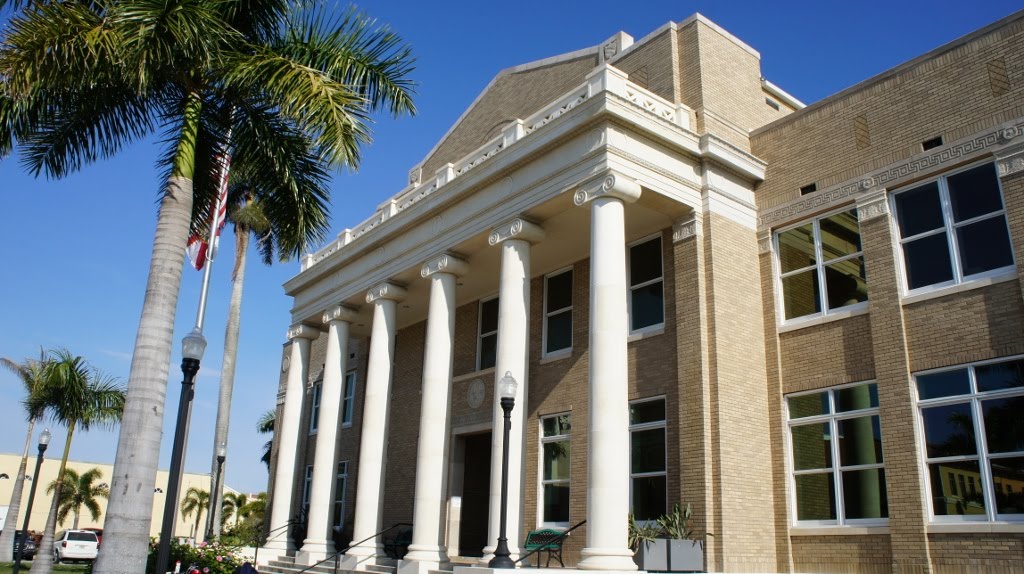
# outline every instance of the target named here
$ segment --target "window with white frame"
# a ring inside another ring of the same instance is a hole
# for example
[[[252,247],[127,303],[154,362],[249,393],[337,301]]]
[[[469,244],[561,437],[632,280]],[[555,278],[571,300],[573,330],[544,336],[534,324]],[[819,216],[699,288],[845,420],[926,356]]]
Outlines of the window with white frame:
[[[334,514],[334,526],[341,529],[345,523],[345,511],[346,507],[345,503],[348,478],[348,461],[338,461],[335,489]]]
[[[887,496],[883,460],[877,387],[876,383],[859,383],[824,390],[788,395],[786,399],[790,440],[793,503],[797,525],[834,525],[883,523],[888,519]]]
[[[305,468],[304,479],[303,485],[302,506],[303,517],[308,516],[310,506],[311,494],[311,488],[313,472],[313,466],[308,464]]]
[[[638,400],[630,403],[629,407],[630,423],[630,484],[631,510],[636,520],[655,520],[667,512],[667,461],[666,438],[666,411],[664,398]]]
[[[347,373],[345,379],[345,385],[341,412],[342,414],[342,424],[347,427],[352,425],[355,396],[355,388],[357,384],[357,380],[356,371],[352,370]]]
[[[928,472],[932,514],[936,521],[963,521],[1024,520],[1024,390],[1024,358],[992,361],[915,374],[925,459]]]
[[[864,303],[868,299],[864,261],[856,210],[847,210],[821,217],[778,232],[776,237],[783,310],[785,320],[822,315]]]
[[[629,245],[629,290],[630,332],[646,329],[664,324],[664,309],[662,248],[661,235]]]
[[[498,297],[480,301],[479,312],[478,339],[478,370],[495,367],[498,330]]]
[[[568,526],[569,520],[570,484],[570,456],[571,452],[570,439],[571,426],[570,414],[565,413],[541,418],[541,444],[542,448],[541,483],[542,492],[541,523],[551,526]]]
[[[570,351],[572,347],[573,309],[573,272],[571,268],[545,277],[544,316],[543,334],[544,348],[544,355]]]
[[[309,433],[312,434],[317,432],[318,428],[319,417],[322,395],[322,381],[314,383],[311,392],[311,405],[309,425]]]
[[[907,290],[912,291],[926,287],[956,284],[1008,268],[1014,264],[1002,194],[994,165],[989,163],[944,176],[907,190],[894,193],[893,200],[899,234]]]

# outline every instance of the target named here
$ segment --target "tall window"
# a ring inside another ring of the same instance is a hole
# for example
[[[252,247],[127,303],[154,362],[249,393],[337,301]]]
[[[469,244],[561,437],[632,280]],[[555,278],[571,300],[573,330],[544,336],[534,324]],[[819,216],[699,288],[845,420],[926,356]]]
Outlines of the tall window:
[[[786,320],[824,314],[864,302],[868,298],[858,220],[856,210],[849,210],[819,218],[779,232],[776,237],[784,315]]]
[[[541,422],[542,432],[542,463],[541,482],[543,490],[541,512],[541,522],[547,525],[568,526],[569,521],[570,469],[570,435],[571,427],[569,414],[561,414],[542,418]]]
[[[335,490],[334,513],[334,526],[341,528],[345,525],[345,505],[348,475],[348,461],[338,461]]]
[[[545,277],[544,320],[544,355],[568,351],[572,349],[573,270],[570,269]]]
[[[1024,410],[1024,359],[981,363],[949,369],[920,373],[915,376],[930,489],[932,512],[937,521],[986,520],[1024,520],[1024,426],[1021,421]]]
[[[661,235],[629,246],[629,290],[630,331],[637,331],[664,324],[663,281]]]
[[[352,426],[354,404],[355,400],[355,389],[357,382],[356,371],[352,370],[347,373],[345,379],[345,385],[341,413],[342,411],[342,422],[343,426]]]
[[[960,283],[1014,265],[1002,195],[994,165],[986,164],[946,176],[894,195],[894,201],[907,287],[911,291],[925,287]]]
[[[478,370],[495,367],[498,330],[498,297],[480,302],[479,312],[478,343]]]
[[[311,392],[311,406],[309,426],[309,434],[316,433],[318,429],[318,424],[322,395],[322,382],[318,382],[313,385]]]
[[[877,387],[875,383],[859,383],[821,391],[788,395],[787,401],[792,459],[792,475],[796,521],[807,525],[824,524],[858,524],[883,522],[888,518],[887,497],[882,452]]]
[[[312,478],[313,474],[313,466],[308,464],[305,468],[303,487],[302,504],[303,519],[308,516],[310,506]]]
[[[665,399],[641,400],[630,403],[630,474],[631,508],[636,520],[654,520],[666,513],[667,489],[667,477]]]

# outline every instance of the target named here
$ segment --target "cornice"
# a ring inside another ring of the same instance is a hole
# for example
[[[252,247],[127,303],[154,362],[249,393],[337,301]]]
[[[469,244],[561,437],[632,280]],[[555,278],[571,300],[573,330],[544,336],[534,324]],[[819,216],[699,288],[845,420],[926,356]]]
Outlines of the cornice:
[[[446,273],[458,276],[465,274],[468,270],[468,265],[464,260],[449,253],[443,253],[425,262],[422,266],[420,272],[421,277],[426,278],[437,273]]]
[[[521,218],[517,217],[493,229],[489,235],[488,241],[491,246],[510,239],[519,239],[534,243],[541,241],[545,236],[543,229],[539,226]]]

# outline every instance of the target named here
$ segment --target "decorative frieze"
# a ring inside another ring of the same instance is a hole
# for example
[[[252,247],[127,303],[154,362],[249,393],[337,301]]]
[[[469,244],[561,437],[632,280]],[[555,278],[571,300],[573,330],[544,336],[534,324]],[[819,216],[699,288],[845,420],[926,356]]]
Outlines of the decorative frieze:
[[[700,235],[701,219],[700,213],[695,211],[687,217],[677,222],[673,226],[673,242],[680,242]]]
[[[769,229],[765,229],[757,232],[758,248],[759,254],[771,253],[773,250],[772,231]]]
[[[339,305],[325,311],[322,318],[323,323],[327,324],[333,321],[343,321],[351,323],[356,321],[358,314],[357,310],[344,305]]]
[[[1001,179],[1024,171],[1024,145],[1019,145],[1005,149],[1000,153],[996,155],[996,165],[998,174]]]
[[[883,189],[864,194],[857,198],[857,206],[858,220],[862,222],[879,217],[888,216],[889,212],[889,207],[886,190]]]
[[[422,265],[420,273],[421,277],[426,278],[436,273],[449,273],[457,276],[465,274],[468,270],[468,266],[465,261],[451,254],[445,253],[431,259],[426,262]]]
[[[516,218],[494,229],[490,234],[488,240],[492,246],[509,239],[519,239],[528,241],[534,243],[541,241],[545,235],[543,229],[539,226],[521,218]]]
[[[293,340],[299,338],[303,338],[313,340],[319,337],[320,331],[317,329],[301,323],[296,323],[289,327],[287,334],[288,340]]]
[[[406,290],[402,287],[393,283],[388,282],[384,282],[370,289],[366,295],[366,302],[371,304],[379,300],[384,299],[398,301],[402,300],[406,294]]]
[[[629,203],[635,202],[641,196],[641,186],[635,181],[614,172],[608,172],[603,178],[592,180],[579,188],[574,194],[574,203],[579,206],[599,197],[613,197]]]

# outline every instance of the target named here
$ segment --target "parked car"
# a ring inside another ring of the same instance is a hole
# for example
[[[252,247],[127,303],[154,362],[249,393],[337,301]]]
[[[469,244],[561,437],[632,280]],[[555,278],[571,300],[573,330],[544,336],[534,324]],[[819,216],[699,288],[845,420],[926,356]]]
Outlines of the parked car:
[[[97,528],[83,528],[82,530],[90,531],[96,534],[98,545],[98,549],[102,545],[103,529]]]
[[[98,549],[98,539],[94,532],[83,530],[60,531],[55,537],[53,551],[54,563],[58,564],[64,561],[82,560],[91,561],[97,557]]]
[[[31,560],[34,556],[37,550],[37,545],[33,537],[29,535],[21,552],[22,558]],[[23,536],[23,531],[15,531],[14,545],[13,548],[14,555],[16,558]]]

